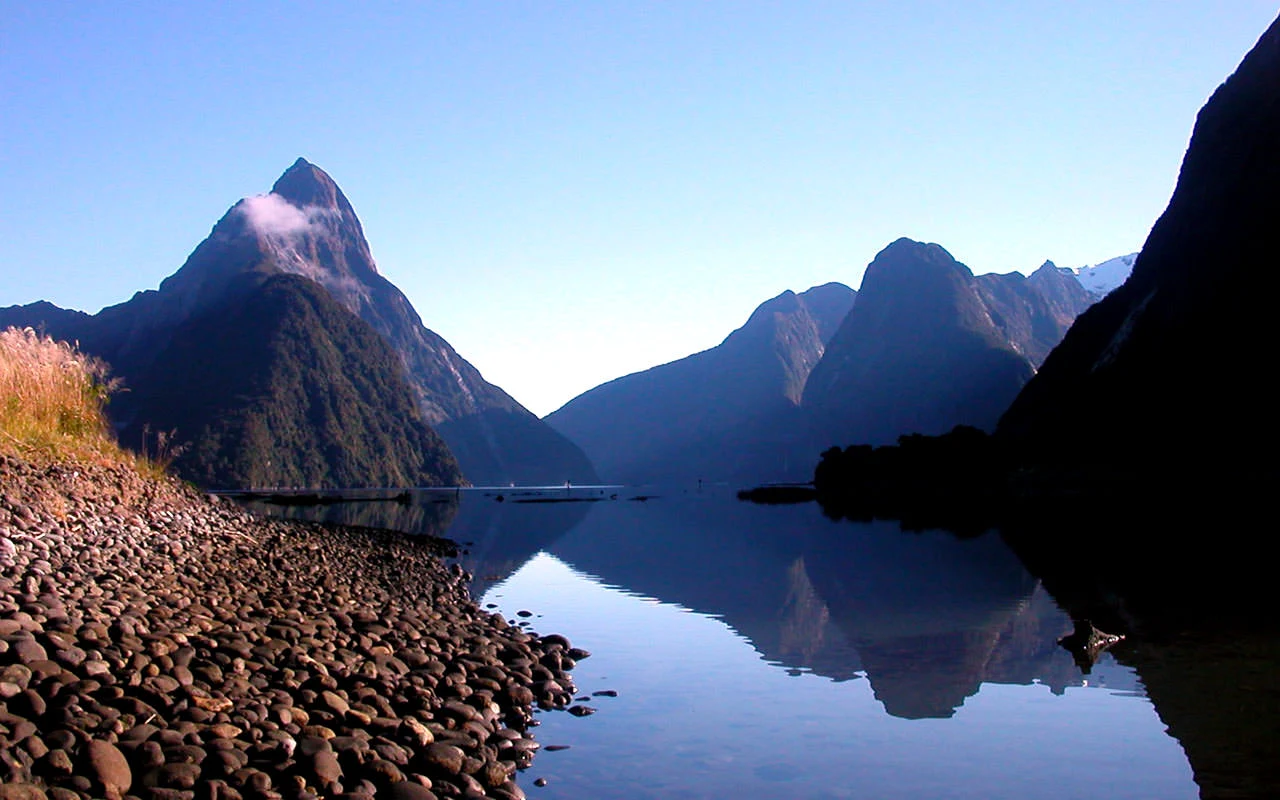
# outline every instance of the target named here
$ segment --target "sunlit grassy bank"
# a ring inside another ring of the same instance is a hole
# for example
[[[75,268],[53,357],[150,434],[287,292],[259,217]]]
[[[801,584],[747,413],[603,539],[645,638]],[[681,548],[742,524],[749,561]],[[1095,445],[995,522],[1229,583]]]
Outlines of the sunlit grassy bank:
[[[118,461],[134,460],[116,444],[105,418],[104,407],[117,383],[110,378],[105,363],[81,353],[73,346],[39,334],[30,329],[10,328],[0,332],[0,451],[16,452],[28,458],[66,459],[71,458]]]

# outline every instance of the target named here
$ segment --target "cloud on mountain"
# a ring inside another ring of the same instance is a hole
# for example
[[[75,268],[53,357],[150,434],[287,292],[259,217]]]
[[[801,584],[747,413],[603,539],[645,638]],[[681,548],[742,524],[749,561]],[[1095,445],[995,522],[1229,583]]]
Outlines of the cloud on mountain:
[[[238,206],[240,212],[252,228],[260,234],[281,237],[290,237],[308,232],[325,210],[318,208],[299,208],[277,194],[270,193],[245,197]]]

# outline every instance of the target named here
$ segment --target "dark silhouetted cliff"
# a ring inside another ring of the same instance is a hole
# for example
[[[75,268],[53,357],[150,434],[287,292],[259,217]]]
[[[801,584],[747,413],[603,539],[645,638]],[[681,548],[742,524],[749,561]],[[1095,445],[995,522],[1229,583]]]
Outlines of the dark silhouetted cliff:
[[[1193,465],[1210,469],[1256,463],[1280,441],[1269,363],[1275,332],[1272,304],[1280,287],[1275,241],[1276,222],[1280,213],[1280,67],[1280,22],[1275,22],[1200,112],[1173,196],[1149,236],[1127,281],[1082,316],[1000,421],[999,434],[1028,444],[1041,460]]]

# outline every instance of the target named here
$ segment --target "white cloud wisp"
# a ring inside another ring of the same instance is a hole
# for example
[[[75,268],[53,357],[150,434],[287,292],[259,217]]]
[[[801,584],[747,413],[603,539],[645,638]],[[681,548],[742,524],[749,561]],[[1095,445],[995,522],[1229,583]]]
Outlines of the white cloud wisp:
[[[245,197],[240,204],[240,212],[252,228],[260,234],[282,238],[286,238],[309,232],[312,227],[325,213],[324,209],[317,207],[298,208],[279,195],[272,193]]]

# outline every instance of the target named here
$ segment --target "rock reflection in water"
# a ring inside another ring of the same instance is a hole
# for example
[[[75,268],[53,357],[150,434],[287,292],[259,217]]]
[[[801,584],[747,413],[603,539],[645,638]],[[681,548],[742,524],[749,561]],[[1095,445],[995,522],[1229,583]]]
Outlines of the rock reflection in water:
[[[586,515],[590,504],[584,502],[536,503],[505,502],[504,489],[465,489],[460,491],[427,489],[409,491],[407,503],[389,499],[369,502],[356,500],[319,505],[282,505],[259,501],[246,503],[251,509],[271,516],[395,530],[403,532],[449,538],[460,546],[459,563],[474,576],[471,587],[474,596],[479,597],[492,583],[502,580],[581,521]]]
[[[374,501],[337,502],[321,505],[281,505],[258,500],[246,503],[249,508],[259,513],[282,518],[318,521],[344,525],[387,529],[410,533],[444,537],[453,524],[458,512],[458,504],[448,497],[434,494],[429,496],[411,496],[408,503],[392,498]]]

